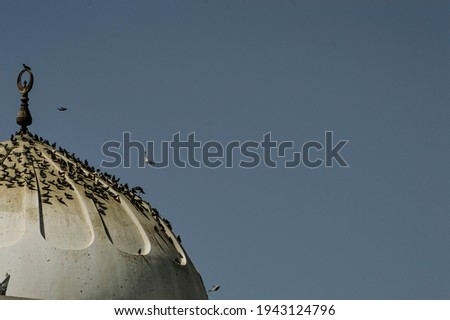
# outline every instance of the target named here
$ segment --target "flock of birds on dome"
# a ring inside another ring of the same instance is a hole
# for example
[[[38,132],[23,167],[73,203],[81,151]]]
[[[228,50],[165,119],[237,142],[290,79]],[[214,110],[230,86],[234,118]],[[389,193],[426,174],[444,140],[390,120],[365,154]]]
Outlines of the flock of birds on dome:
[[[158,229],[165,232],[165,227],[160,221],[162,220],[167,227],[172,230],[171,224],[167,219],[160,217],[158,210],[150,206],[148,202],[142,199],[140,195],[145,191],[139,186],[133,187],[120,183],[120,178],[100,171],[89,165],[88,160],[82,161],[72,153],[61,147],[57,149],[56,142],[52,144],[35,134],[18,132],[10,137],[10,141],[0,143],[0,185],[8,188],[23,187],[37,191],[43,204],[51,205],[56,201],[67,206],[70,201],[74,199],[74,183],[83,187],[85,196],[93,201],[100,215],[106,215],[109,201],[121,202],[121,196],[126,197],[135,208],[149,220],[149,214],[158,222]],[[177,235],[177,240],[181,243],[181,238]],[[168,241],[173,242],[170,236]]]

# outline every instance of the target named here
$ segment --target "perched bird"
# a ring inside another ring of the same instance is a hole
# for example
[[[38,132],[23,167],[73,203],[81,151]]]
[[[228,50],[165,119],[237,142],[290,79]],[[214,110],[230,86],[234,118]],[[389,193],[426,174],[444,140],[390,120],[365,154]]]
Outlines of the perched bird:
[[[67,108],[62,106],[56,109],[60,110],[58,111],[65,111],[69,109]]]
[[[70,194],[65,192],[64,195],[65,193],[66,198],[71,200],[72,198],[73,200],[73,196]]]
[[[145,194],[144,189],[143,191],[142,187],[138,186],[131,189],[132,192],[138,192],[144,194]]]
[[[11,276],[7,273],[5,274],[5,278],[0,284],[0,295],[5,295],[6,293],[6,292],[8,285],[10,277]]]
[[[212,287],[212,288],[207,291],[209,292],[214,292],[219,290],[220,289],[220,285],[215,285],[213,286]]]
[[[23,64],[23,68],[26,70],[31,71],[31,68],[25,64]]]
[[[151,210],[154,216],[159,216],[160,215],[157,209],[156,208],[152,208]]]
[[[67,206],[67,205],[64,201],[62,197],[58,196],[56,196],[57,200],[61,203]]]

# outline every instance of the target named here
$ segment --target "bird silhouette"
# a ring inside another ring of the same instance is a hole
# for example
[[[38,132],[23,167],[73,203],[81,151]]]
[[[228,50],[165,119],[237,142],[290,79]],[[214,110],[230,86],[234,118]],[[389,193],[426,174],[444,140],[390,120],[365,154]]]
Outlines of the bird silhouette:
[[[67,108],[62,106],[56,109],[60,110],[58,111],[65,111],[69,109]]]
[[[31,68],[25,64],[23,64],[23,68],[26,70],[31,71]]]
[[[147,152],[145,152],[144,159],[145,162],[152,166],[156,165],[156,164],[151,158],[150,160],[147,154]]]
[[[62,197],[58,196],[57,195],[57,200],[61,203],[67,206],[67,205],[64,201]]]
[[[131,189],[133,192],[138,192],[144,194],[145,194],[144,189],[143,191],[142,187],[138,186]]]
[[[220,285],[215,285],[213,286],[212,287],[212,288],[207,291],[209,292],[214,292],[219,290],[220,289]]]
[[[6,292],[8,285],[10,277],[11,276],[7,273],[5,274],[5,278],[0,284],[0,295],[5,295],[6,293]]]
[[[72,200],[73,198],[74,197],[70,194],[65,192],[64,195],[65,193],[66,198]]]

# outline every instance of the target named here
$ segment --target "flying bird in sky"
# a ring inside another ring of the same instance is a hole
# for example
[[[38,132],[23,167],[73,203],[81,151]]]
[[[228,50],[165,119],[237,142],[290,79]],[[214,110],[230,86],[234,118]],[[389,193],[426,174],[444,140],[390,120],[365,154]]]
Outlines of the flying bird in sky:
[[[65,107],[60,106],[62,107],[56,108],[60,111],[64,111],[69,110]]]
[[[144,161],[150,165],[153,166],[156,164],[153,160],[148,158],[147,152],[145,152]]]
[[[219,290],[220,289],[220,285],[215,285],[213,286],[212,287],[212,288],[207,291],[209,292],[214,292]]]

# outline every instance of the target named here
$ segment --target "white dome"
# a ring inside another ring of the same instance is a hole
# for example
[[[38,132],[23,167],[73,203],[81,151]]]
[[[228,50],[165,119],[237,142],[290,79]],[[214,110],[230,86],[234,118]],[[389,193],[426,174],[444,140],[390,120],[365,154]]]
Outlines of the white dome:
[[[113,177],[97,172],[63,149],[57,149],[46,141],[27,133],[20,133],[0,145],[0,283],[5,279],[0,291],[7,296],[38,299],[206,299],[207,295],[201,278],[171,229],[170,224],[159,216],[158,212],[139,196],[137,191],[122,185]]]

